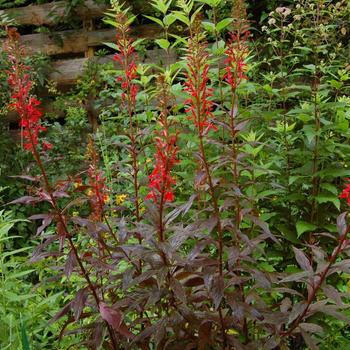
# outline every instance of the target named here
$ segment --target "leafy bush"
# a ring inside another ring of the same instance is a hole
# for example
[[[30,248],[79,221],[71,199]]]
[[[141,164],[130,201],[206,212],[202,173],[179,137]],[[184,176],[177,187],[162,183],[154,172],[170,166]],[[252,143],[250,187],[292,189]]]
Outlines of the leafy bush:
[[[227,13],[227,2],[218,0],[180,0],[175,4],[161,0],[151,1],[157,16],[146,17],[163,28],[164,36],[154,41],[154,46],[164,52],[164,66],[137,62],[137,50],[140,43],[129,36],[129,29],[135,19],[118,1],[113,0],[107,22],[115,26],[118,40],[109,46],[115,49],[116,68],[110,66],[98,73],[98,82],[83,80],[77,99],[84,105],[93,94],[102,109],[96,132],[84,140],[86,130],[85,115],[79,106],[70,106],[67,127],[51,126],[50,143],[42,137],[40,102],[31,94],[31,82],[17,35],[10,32],[6,50],[11,50],[9,79],[14,107],[20,116],[25,147],[36,164],[25,177],[30,193],[11,203],[38,205],[44,211],[29,218],[42,221],[36,233],[42,240],[31,260],[53,262],[63,290],[68,291],[65,306],[52,319],[65,319],[61,332],[66,345],[78,342],[79,348],[146,349],[330,349],[335,343],[346,348],[348,341],[348,262],[349,248],[347,212],[341,213],[341,197],[350,202],[350,184],[339,195],[342,179],[348,175],[349,77],[346,63],[349,7],[346,1],[296,1],[291,7],[278,7],[267,16],[259,34],[251,28],[244,1],[235,0],[231,16],[223,19],[220,14]],[[53,161],[59,151],[67,163],[60,169]],[[74,143],[87,145],[85,154],[72,152]],[[74,174],[70,163],[78,160],[79,174]],[[172,29],[179,24],[187,29],[182,35]],[[77,128],[81,131],[79,143],[75,137]],[[171,62],[176,52],[181,53],[175,62]],[[59,145],[63,134],[65,144]]]

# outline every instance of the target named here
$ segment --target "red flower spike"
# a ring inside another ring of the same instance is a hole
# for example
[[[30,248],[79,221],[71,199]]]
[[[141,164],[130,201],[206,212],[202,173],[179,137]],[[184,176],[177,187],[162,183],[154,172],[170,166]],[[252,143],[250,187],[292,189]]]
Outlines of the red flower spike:
[[[138,78],[137,72],[135,48],[133,44],[133,40],[128,36],[129,28],[127,24],[124,20],[123,14],[120,14],[121,18],[121,21],[117,27],[117,33],[116,37],[118,53],[114,55],[114,60],[120,64],[123,70],[123,75],[117,77],[115,81],[120,84],[123,91],[121,96],[124,106],[128,101],[133,110],[135,109],[137,93],[138,93],[138,86],[132,81]]]
[[[158,95],[160,112],[158,123],[161,129],[155,133],[157,133],[156,141],[155,166],[149,177],[149,187],[150,191],[147,196],[146,199],[161,203],[161,204],[174,201],[175,197],[172,188],[176,183],[175,179],[171,176],[171,172],[174,166],[178,161],[177,157],[178,149],[176,145],[177,139],[177,134],[171,134],[170,124],[168,119],[169,111],[169,106],[173,97],[169,91],[169,85],[164,75],[158,75],[158,85],[159,91]]]
[[[176,142],[176,136],[170,137],[165,137],[165,139],[157,138],[156,141],[155,167],[150,176],[149,177],[149,184],[150,192],[145,199],[152,200],[156,203],[158,202],[158,197],[161,197],[162,202],[172,202],[175,198],[172,190],[172,186],[176,184],[175,180],[171,175],[171,171],[175,164],[178,163],[177,157],[178,149],[175,144]]]
[[[31,95],[32,81],[30,80],[29,67],[23,64],[23,59],[25,56],[25,50],[19,43],[19,35],[15,29],[8,29],[8,38],[4,45],[4,51],[7,52],[11,66],[8,72],[8,83],[10,86],[12,93],[11,98],[13,102],[8,106],[12,109],[16,110],[20,118],[19,124],[22,130],[22,137],[24,141],[23,145],[24,149],[33,153],[34,151],[33,147],[35,147],[40,144],[39,139],[39,134],[44,131],[46,131],[46,128],[42,126],[40,120],[42,116],[42,112],[39,108],[41,103],[35,97]],[[41,143],[44,150],[48,150],[52,148],[51,144],[44,140]]]

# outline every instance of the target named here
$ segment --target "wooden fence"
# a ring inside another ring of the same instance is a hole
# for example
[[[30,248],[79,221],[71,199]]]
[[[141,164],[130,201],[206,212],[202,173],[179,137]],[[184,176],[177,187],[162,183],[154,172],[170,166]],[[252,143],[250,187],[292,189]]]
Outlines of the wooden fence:
[[[94,55],[95,49],[103,47],[105,42],[115,42],[115,28],[94,30],[94,24],[98,23],[108,9],[108,5],[99,5],[91,0],[85,0],[83,4],[75,9],[75,14],[82,22],[81,28],[77,30],[58,31],[49,33],[34,33],[22,35],[20,40],[29,54],[41,53],[51,57],[51,68],[47,78],[56,83],[59,88],[66,89],[75,84],[78,78],[83,72],[88,60],[94,60],[99,63],[113,62],[113,55],[98,57]],[[14,18],[17,27],[28,26],[56,26],[59,19],[64,17],[68,1],[56,1],[56,2],[10,9],[2,11],[10,18]],[[130,33],[132,37],[137,38],[154,39],[162,36],[161,26],[152,24],[138,25],[132,27]],[[159,64],[163,63],[171,63],[176,61],[176,55],[173,51],[170,55],[165,55],[163,50],[156,49],[148,51],[143,55],[139,55],[138,61]],[[7,122],[16,121],[18,117],[15,112],[9,112],[6,118]],[[45,112],[54,110],[51,104],[44,102],[42,106]],[[91,125],[96,126],[96,116]],[[57,115],[61,115],[62,111],[57,111]],[[0,50],[3,45],[0,41]],[[129,4],[133,0],[128,0]]]
[[[86,0],[83,6],[77,7],[76,13],[81,19],[83,23],[83,28],[76,30],[69,30],[57,32],[49,34],[43,33],[22,35],[21,41],[30,53],[41,53],[52,57],[52,71],[48,78],[56,82],[59,86],[64,85],[71,85],[75,83],[78,76],[82,73],[87,60],[94,56],[94,48],[103,46],[104,42],[113,42],[115,38],[115,29],[110,29],[94,30],[91,25],[92,21],[102,17],[107,9],[107,5],[98,5],[91,0]],[[19,26],[26,25],[33,25],[38,26],[45,25],[49,26],[55,24],[56,19],[63,16],[67,4],[66,1],[59,1],[40,5],[32,5],[24,7],[11,9],[4,11],[10,18],[14,18],[16,22]],[[160,26],[150,24],[145,25],[139,25],[132,28],[130,33],[135,38],[154,39],[161,36],[161,30]],[[164,59],[163,55],[158,57],[159,49],[152,52],[147,52],[144,58],[148,61],[153,60],[154,63],[158,63]],[[106,58],[93,58],[102,61],[111,60],[111,55]],[[69,58],[55,59],[60,56]],[[177,58],[173,56],[173,61]]]

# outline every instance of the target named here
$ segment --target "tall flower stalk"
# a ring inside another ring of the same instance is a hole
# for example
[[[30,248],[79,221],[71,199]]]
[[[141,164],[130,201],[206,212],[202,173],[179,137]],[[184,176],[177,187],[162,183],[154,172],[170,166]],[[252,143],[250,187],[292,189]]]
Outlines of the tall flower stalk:
[[[225,73],[223,78],[230,87],[231,93],[231,107],[229,113],[229,124],[232,150],[231,154],[232,162],[232,168],[233,182],[237,189],[239,189],[238,151],[238,147],[237,140],[238,132],[236,119],[238,114],[238,103],[239,105],[237,90],[238,86],[245,80],[247,79],[246,73],[247,67],[245,60],[249,52],[247,41],[250,34],[245,16],[246,16],[244,1],[236,1],[235,7],[233,13],[233,17],[234,21],[233,26],[233,31],[229,33],[230,37],[226,45],[225,55],[226,57],[224,62],[225,66]],[[241,206],[239,196],[236,196],[236,218],[235,223],[236,231],[239,227],[241,219]]]
[[[91,279],[88,271],[85,267],[82,259],[79,254],[67,225],[67,219],[57,203],[57,195],[53,187],[50,182],[39,152],[39,144],[48,149],[53,147],[45,141],[39,139],[40,132],[45,130],[40,123],[40,118],[42,114],[38,108],[40,103],[36,98],[31,95],[32,82],[28,73],[29,69],[23,62],[25,55],[25,50],[19,43],[19,34],[14,30],[10,30],[8,34],[8,38],[5,44],[5,50],[8,54],[11,65],[9,73],[9,84],[11,88],[12,96],[11,94],[12,101],[11,105],[15,108],[21,119],[20,124],[23,128],[23,134],[25,141],[24,148],[31,152],[40,170],[44,183],[42,191],[45,197],[52,207],[53,211],[52,216],[57,220],[57,231],[62,246],[66,240],[87,284],[89,289],[99,311],[102,305],[98,290],[98,288]],[[113,328],[106,322],[110,337],[112,349],[118,349]]]
[[[89,138],[87,152],[87,157],[90,163],[88,169],[88,183],[89,189],[88,194],[91,210],[91,219],[95,221],[100,222],[104,215],[104,207],[108,198],[107,189],[103,172],[99,169],[98,162],[98,156],[94,144],[93,138],[90,136]]]
[[[9,107],[16,110],[20,118],[21,135],[22,137],[24,149],[28,150],[32,153],[34,153],[34,146],[36,147],[40,145],[45,150],[51,149],[53,146],[44,139],[39,140],[39,136],[42,132],[47,131],[45,127],[41,125],[41,121],[42,113],[40,109],[41,102],[33,96],[31,92],[33,85],[30,76],[30,68],[23,62],[25,55],[24,47],[19,44],[19,40],[20,36],[16,29],[10,28],[8,31],[8,39],[4,45],[4,49],[7,53],[10,66],[8,73],[8,82],[11,89],[11,96],[12,102]]]
[[[158,92],[157,96],[159,99],[159,122],[160,130],[156,131],[156,144],[155,163],[154,168],[149,177],[149,192],[146,199],[153,200],[159,207],[159,219],[158,238],[162,243],[165,239],[164,207],[167,202],[171,202],[175,199],[173,188],[171,187],[177,183],[171,174],[171,172],[174,166],[178,162],[177,158],[178,148],[176,145],[177,139],[177,134],[171,132],[171,123],[169,123],[168,117],[170,112],[169,108],[172,98],[170,91],[170,87],[164,74],[160,74],[158,77]]]
[[[138,86],[134,81],[138,76],[137,72],[135,46],[133,40],[129,34],[131,20],[128,18],[127,11],[122,8],[118,1],[113,1],[112,4],[115,15],[117,52],[114,57],[115,61],[120,65],[123,73],[116,78],[116,82],[120,84],[122,91],[121,97],[122,101],[122,109],[124,109],[129,119],[129,132],[127,135],[130,141],[129,153],[130,153],[132,165],[132,172],[134,192],[135,217],[137,222],[141,221],[139,190],[139,175],[138,154],[139,156],[138,141],[139,131],[137,118],[135,118],[136,106],[136,102],[138,90]]]
[[[187,61],[187,70],[185,86],[185,90],[190,97],[184,102],[187,106],[186,111],[189,115],[189,119],[192,120],[197,130],[199,141],[199,150],[208,186],[214,213],[217,221],[216,227],[218,235],[218,243],[219,275],[220,279],[223,280],[223,228],[220,216],[220,211],[210,166],[207,157],[204,144],[206,136],[210,130],[216,131],[217,127],[213,123],[214,116],[212,112],[213,106],[211,99],[213,91],[209,84],[209,55],[201,31],[201,22],[198,15],[190,28],[191,34],[189,41],[186,59]],[[223,338],[224,347],[227,344],[226,333],[221,304],[218,308]]]

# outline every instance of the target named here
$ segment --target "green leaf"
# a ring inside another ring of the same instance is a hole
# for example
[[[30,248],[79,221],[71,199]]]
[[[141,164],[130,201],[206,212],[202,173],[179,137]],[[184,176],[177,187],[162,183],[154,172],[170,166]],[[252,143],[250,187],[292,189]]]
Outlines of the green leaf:
[[[170,42],[168,40],[164,39],[158,39],[154,41],[159,45],[159,47],[165,50],[169,48],[170,44]]]
[[[335,207],[339,210],[340,210],[340,201],[338,197],[338,196],[331,195],[327,194],[318,194],[320,195],[316,196],[316,201],[320,204],[329,202],[333,203]]]
[[[328,183],[322,183],[321,186],[321,188],[326,190],[335,195],[338,196],[339,192],[338,188],[332,184]]]
[[[29,340],[27,334],[26,330],[25,325],[21,319],[21,341],[23,350],[30,350]]]
[[[298,221],[296,224],[297,237],[299,238],[303,233],[312,231],[316,229],[317,227],[316,225],[303,221]]]
[[[215,32],[215,26],[212,22],[204,21],[203,20],[202,25],[206,31],[211,32],[211,33]]]
[[[167,15],[166,15],[163,20],[163,23],[168,27],[172,25],[176,20],[177,19],[175,15],[172,13]]]
[[[187,26],[191,25],[190,24],[190,20],[182,13],[178,11],[173,11],[172,13],[176,18],[178,20],[183,23]]]
[[[153,0],[151,4],[154,8],[163,13],[164,16],[166,12],[167,12],[171,4],[172,0],[171,0],[166,3],[166,1],[162,0]]]
[[[163,28],[164,28],[164,23],[158,18],[151,16],[145,15],[143,16],[158,24]]]
[[[220,4],[222,0],[195,0],[197,1],[208,5],[212,7],[218,7]]]
[[[113,49],[117,51],[119,51],[118,46],[114,43],[105,42],[102,44]]]
[[[216,30],[219,32],[223,30],[225,28],[230,24],[232,23],[233,19],[231,18],[226,18],[222,20],[216,25]]]

